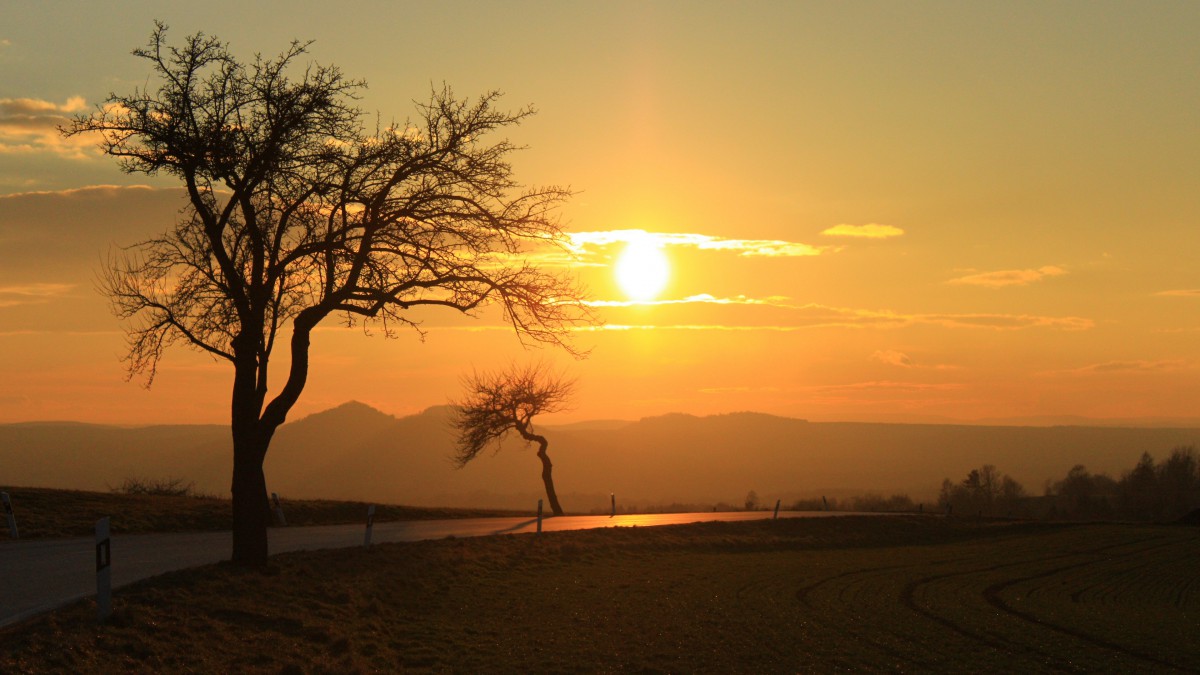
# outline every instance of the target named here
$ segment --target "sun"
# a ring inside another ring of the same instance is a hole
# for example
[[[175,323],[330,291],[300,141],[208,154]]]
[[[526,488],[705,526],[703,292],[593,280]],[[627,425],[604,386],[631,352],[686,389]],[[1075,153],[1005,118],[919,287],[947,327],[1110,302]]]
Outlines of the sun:
[[[654,299],[664,288],[668,280],[670,269],[668,260],[657,243],[648,238],[630,240],[616,261],[614,272],[618,284],[630,299],[638,301],[646,301]]]

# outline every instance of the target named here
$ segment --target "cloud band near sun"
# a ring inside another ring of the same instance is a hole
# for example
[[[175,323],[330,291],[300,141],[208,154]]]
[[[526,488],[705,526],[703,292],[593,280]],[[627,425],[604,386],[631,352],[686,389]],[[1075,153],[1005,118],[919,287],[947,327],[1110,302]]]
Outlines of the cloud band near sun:
[[[788,298],[781,296],[775,296],[759,299],[740,296],[729,298],[719,298],[707,293],[703,293],[683,298],[652,300],[587,300],[582,302],[583,305],[594,307],[623,307],[646,306],[658,306],[692,304],[735,305],[757,305],[781,307],[791,307],[787,302]]]
[[[578,255],[584,255],[606,247],[634,242],[649,242],[661,247],[689,247],[701,250],[726,251],[742,256],[783,257],[816,256],[833,248],[781,240],[733,239],[695,233],[672,233],[650,232],[638,229],[620,229],[614,230],[567,233],[567,247]]]
[[[896,226],[873,223],[859,225],[847,224],[839,224],[824,230],[820,233],[827,236],[846,237],[865,239],[882,239],[896,237],[903,235],[905,230]]]

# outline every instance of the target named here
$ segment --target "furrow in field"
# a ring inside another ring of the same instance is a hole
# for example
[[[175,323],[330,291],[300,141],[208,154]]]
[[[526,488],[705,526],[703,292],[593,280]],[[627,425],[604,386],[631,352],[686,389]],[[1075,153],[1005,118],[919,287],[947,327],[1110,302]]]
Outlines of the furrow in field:
[[[1047,569],[996,582],[983,589],[983,598],[990,605],[1022,621],[1122,655],[1132,660],[1168,669],[1193,670],[1200,667],[1200,659],[1184,659],[1183,663],[1164,658],[1149,650],[1130,647],[1129,643],[1148,644],[1163,641],[1185,644],[1192,640],[1200,627],[1183,612],[1171,612],[1174,603],[1153,601],[1153,595],[1165,599],[1165,594],[1153,591],[1159,585],[1178,586],[1183,579],[1194,574],[1179,563],[1195,560],[1195,546],[1187,546],[1188,542],[1154,541],[1135,549]],[[1068,593],[1052,594],[1036,603],[1021,603],[1037,588],[1076,588]],[[1090,584],[1092,579],[1108,580],[1099,591]],[[1128,566],[1128,558],[1145,558],[1145,563]],[[1118,602],[1120,597],[1129,597],[1136,602]],[[1141,593],[1148,586],[1152,592]],[[1068,596],[1073,602],[1062,602]]]

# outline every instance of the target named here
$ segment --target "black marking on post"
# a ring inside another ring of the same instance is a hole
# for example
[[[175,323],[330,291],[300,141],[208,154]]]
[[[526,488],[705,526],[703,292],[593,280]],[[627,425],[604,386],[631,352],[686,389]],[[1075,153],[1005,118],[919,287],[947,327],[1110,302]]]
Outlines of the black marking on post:
[[[106,538],[96,543],[95,547],[96,551],[96,571],[99,572],[109,567],[111,563],[111,538]]]

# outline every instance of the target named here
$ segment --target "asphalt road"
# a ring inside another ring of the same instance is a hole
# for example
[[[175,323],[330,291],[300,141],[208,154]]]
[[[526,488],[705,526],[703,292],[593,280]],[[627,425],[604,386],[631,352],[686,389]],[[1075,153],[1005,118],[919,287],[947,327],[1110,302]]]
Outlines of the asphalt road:
[[[11,624],[96,593],[94,538],[0,542],[0,626]],[[111,576],[114,589],[157,574],[227,560],[231,554],[231,532],[222,532],[119,535],[111,537]],[[536,532],[536,518],[509,517],[388,522],[374,523],[371,543],[394,542]],[[648,526],[711,521],[755,520],[771,517],[770,512],[699,513],[556,517],[543,519],[543,531],[573,530],[620,526]],[[269,529],[270,553],[360,546],[364,544],[365,524]],[[828,512],[780,512],[779,517],[811,517],[845,515]]]

